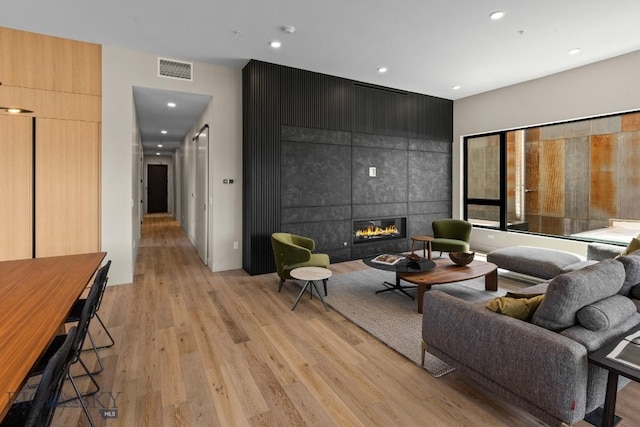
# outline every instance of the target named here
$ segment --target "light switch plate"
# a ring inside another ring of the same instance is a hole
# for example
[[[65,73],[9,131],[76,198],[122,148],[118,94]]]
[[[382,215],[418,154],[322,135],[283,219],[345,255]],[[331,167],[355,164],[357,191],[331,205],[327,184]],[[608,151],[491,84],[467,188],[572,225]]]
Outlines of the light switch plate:
[[[376,167],[369,167],[369,176],[371,177],[375,177],[376,175]]]

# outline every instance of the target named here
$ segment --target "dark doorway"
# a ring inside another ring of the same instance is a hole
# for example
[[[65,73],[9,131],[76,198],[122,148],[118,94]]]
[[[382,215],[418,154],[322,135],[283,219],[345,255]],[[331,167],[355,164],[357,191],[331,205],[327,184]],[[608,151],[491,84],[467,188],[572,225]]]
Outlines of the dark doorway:
[[[147,209],[148,213],[164,213],[168,212],[168,194],[167,190],[168,174],[168,170],[167,165],[156,165],[148,164],[147,199]]]

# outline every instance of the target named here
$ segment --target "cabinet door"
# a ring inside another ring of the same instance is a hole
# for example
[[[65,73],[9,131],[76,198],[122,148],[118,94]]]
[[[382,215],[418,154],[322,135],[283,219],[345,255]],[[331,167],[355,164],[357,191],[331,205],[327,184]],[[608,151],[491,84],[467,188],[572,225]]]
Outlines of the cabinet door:
[[[45,119],[36,119],[36,154],[35,159],[36,181],[36,257],[41,257],[94,252],[100,249],[99,233],[100,229],[100,142],[99,123],[67,120]]]
[[[0,261],[30,258],[32,257],[32,216],[33,207],[32,202],[33,196],[32,181],[32,117],[0,115]]]

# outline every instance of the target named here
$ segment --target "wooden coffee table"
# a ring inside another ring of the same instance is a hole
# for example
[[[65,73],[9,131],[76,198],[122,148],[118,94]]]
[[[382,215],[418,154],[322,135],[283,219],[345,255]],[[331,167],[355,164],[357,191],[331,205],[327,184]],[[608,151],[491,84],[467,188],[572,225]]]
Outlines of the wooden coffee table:
[[[443,284],[467,280],[485,276],[485,290],[497,291],[497,266],[493,263],[475,260],[465,266],[459,266],[454,263],[448,258],[435,259],[436,267],[432,270],[424,272],[414,273],[398,273],[399,278],[405,281],[418,285],[417,297],[418,313],[423,313],[423,300],[425,291],[431,288],[432,285]]]

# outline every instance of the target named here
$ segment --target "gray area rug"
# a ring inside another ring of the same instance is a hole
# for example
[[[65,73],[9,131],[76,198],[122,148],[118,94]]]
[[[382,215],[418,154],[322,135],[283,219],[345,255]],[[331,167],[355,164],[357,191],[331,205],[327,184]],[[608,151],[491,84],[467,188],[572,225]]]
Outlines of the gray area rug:
[[[395,282],[395,273],[374,269],[334,275],[329,280],[327,302],[332,308],[369,333],[419,366],[421,358],[421,327],[422,315],[417,312],[417,302],[397,291],[393,291],[375,294],[376,290],[384,289],[383,281]],[[499,274],[498,284],[499,290],[495,292],[484,290],[484,278],[475,279],[462,282],[432,286],[433,288],[470,302],[479,302],[488,300],[497,296],[502,296],[508,291],[517,291],[531,284],[509,279]],[[454,369],[427,352],[424,367],[433,377],[440,377]],[[416,290],[407,291],[415,297]]]

